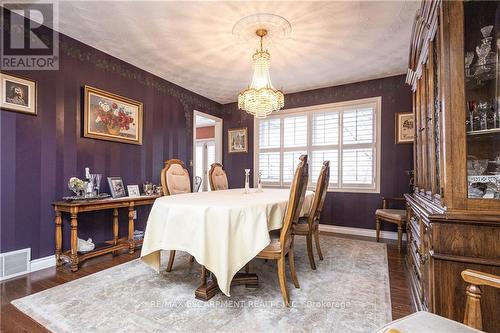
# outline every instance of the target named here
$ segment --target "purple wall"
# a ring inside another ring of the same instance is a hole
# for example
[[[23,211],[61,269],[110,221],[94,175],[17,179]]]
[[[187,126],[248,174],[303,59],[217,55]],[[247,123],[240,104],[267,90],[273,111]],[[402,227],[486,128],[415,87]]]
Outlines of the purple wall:
[[[32,259],[54,254],[54,215],[51,202],[71,193],[66,184],[71,176],[83,177],[84,167],[89,167],[92,172],[101,173],[105,176],[121,176],[126,184],[141,184],[147,181],[160,182],[159,175],[165,159],[180,158],[186,162],[192,158],[192,133],[192,125],[193,109],[217,115],[221,105],[213,102],[70,38],[60,34],[60,71],[28,71],[10,72],[38,81],[38,116],[0,110],[1,188],[1,208],[0,253],[28,247],[32,248]],[[144,102],[144,133],[142,146],[83,138],[81,134],[83,85],[89,85]],[[96,214],[82,214],[79,225],[80,237],[91,237],[99,241],[112,238],[110,211]],[[121,217],[120,233],[124,236],[127,231],[125,211]],[[139,210],[139,219],[144,223],[148,210],[144,208]],[[65,222],[64,239],[67,247],[69,239],[69,226]],[[101,184],[108,191],[107,182],[104,178]]]
[[[71,176],[83,177],[83,167],[90,167],[91,171],[108,176],[121,176],[126,184],[141,184],[148,180],[159,184],[159,173],[165,159],[179,158],[187,162],[192,158],[192,125],[193,109],[224,118],[223,160],[231,187],[243,187],[243,168],[253,168],[253,117],[237,109],[235,104],[222,105],[200,96],[84,44],[60,34],[60,71],[20,71],[11,73],[34,79],[38,84],[38,117],[0,110],[0,220],[0,253],[30,247],[33,259],[54,254],[54,216],[51,202],[70,194],[66,184]],[[394,112],[411,112],[411,93],[404,83],[404,75],[388,78],[286,95],[285,102],[288,108],[336,102],[378,96],[382,96],[382,169],[381,194],[329,193],[321,223],[367,228],[373,228],[373,215],[383,196],[399,196],[407,190],[408,179],[404,171],[412,168],[412,145],[394,145]],[[144,102],[144,144],[140,146],[83,138],[81,134],[83,88],[86,84]],[[98,241],[111,238],[111,211],[92,214],[82,214],[79,220],[79,238],[91,237]],[[236,127],[249,127],[249,154],[227,154],[227,130]],[[143,228],[149,209],[140,208],[138,227]],[[120,226],[121,236],[126,233],[126,212],[122,211]],[[69,228],[65,222],[64,234],[65,248],[69,246]],[[108,191],[105,179],[103,179],[104,191]]]
[[[285,108],[293,108],[382,96],[381,153],[381,194],[329,192],[321,219],[321,223],[343,226],[374,229],[374,211],[380,207],[382,197],[402,196],[408,189],[409,179],[405,172],[413,168],[413,154],[412,145],[404,144],[395,145],[395,112],[412,112],[412,101],[410,89],[405,84],[405,75],[391,77],[289,94],[285,96]],[[227,132],[227,128],[248,126],[249,132],[249,154],[239,155],[225,154],[224,159],[225,167],[229,170],[236,170],[236,175],[229,175],[230,186],[242,185],[243,179],[241,170],[246,167],[253,168],[253,118],[237,110],[237,105],[233,103],[222,106],[224,117],[224,127]],[[382,226],[387,230],[395,230],[390,226]]]

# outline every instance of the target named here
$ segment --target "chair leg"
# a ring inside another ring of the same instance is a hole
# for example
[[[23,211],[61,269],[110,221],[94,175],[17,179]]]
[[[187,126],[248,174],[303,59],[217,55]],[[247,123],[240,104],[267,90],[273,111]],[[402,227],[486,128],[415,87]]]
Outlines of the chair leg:
[[[277,261],[278,271],[278,277],[281,291],[283,299],[284,302],[287,307],[289,306],[289,299],[288,292],[286,284],[285,263],[285,257],[283,256]]]
[[[317,228],[314,234],[315,238],[316,247],[318,254],[320,260],[323,260],[323,257],[322,252],[320,247],[319,236],[319,231]]]
[[[295,288],[300,288],[299,282],[297,276],[295,268],[294,255],[294,242],[292,238],[292,241],[290,249],[288,253],[289,262],[291,274],[291,277],[294,284]]]
[[[400,225],[399,224],[397,229],[398,237],[398,251],[401,252],[402,242],[402,226]]]
[[[316,268],[313,251],[312,244],[313,240],[312,238],[312,234],[308,234],[306,237],[307,249],[307,251],[311,268],[311,269],[316,270]]]
[[[170,253],[168,262],[166,270],[167,272],[171,272],[173,264],[175,257],[175,250],[171,250]]]
[[[380,238],[380,225],[381,223],[379,219],[377,217],[376,219],[376,241],[379,242]]]

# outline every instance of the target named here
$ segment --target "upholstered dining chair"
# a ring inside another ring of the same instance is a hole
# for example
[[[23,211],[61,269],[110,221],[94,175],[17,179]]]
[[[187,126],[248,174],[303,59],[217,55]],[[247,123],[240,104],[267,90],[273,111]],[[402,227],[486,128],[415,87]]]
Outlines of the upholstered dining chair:
[[[330,176],[330,161],[324,161],[317,181],[315,193],[313,201],[307,216],[301,217],[299,218],[298,223],[292,226],[292,231],[294,235],[306,236],[307,251],[311,268],[315,271],[316,267],[312,245],[313,241],[313,235],[316,243],[316,248],[320,260],[323,260],[323,256],[321,251],[319,239],[319,220],[324,204],[327,192]]]
[[[402,233],[404,229],[406,229],[406,209],[392,209],[388,206],[390,202],[405,202],[405,198],[383,198],[382,203],[382,208],[376,210],[375,214],[376,218],[376,241],[379,242],[380,236],[380,228],[382,222],[388,222],[397,225],[398,239],[398,249],[401,253],[402,241]]]
[[[164,195],[174,195],[187,193],[191,192],[191,185],[189,173],[187,169],[182,161],[178,159],[171,159],[164,162],[164,167],[161,171],[161,182]],[[171,249],[169,259],[166,270],[169,273],[172,269],[173,264],[175,257],[176,251]],[[191,256],[191,261],[194,261],[194,257]]]
[[[227,190],[228,188],[228,182],[227,178],[226,173],[223,168],[222,164],[218,163],[213,163],[210,168],[208,176],[209,176],[209,180],[210,186],[212,191],[223,190]]]
[[[294,246],[294,240],[292,232],[292,224],[297,222],[301,212],[308,180],[308,168],[307,155],[301,155],[299,164],[296,169],[291,187],[288,204],[285,213],[283,221],[283,225],[278,237],[274,237],[274,233],[271,233],[271,243],[255,257],[259,259],[277,260],[278,276],[279,283],[283,299],[286,306],[289,306],[289,296],[286,283],[285,264],[286,255],[288,254],[291,276],[293,283],[296,288],[300,288],[295,269],[293,246]]]

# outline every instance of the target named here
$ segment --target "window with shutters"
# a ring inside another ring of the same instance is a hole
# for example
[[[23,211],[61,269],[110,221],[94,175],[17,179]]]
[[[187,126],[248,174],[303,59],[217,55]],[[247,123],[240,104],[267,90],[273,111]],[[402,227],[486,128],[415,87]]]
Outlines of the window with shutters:
[[[330,161],[330,179],[329,190],[345,192],[379,192],[380,174],[380,127],[381,97],[286,110],[281,111],[264,119],[255,119],[255,143],[254,170],[261,171],[263,186],[289,187],[301,154],[309,154],[309,187],[314,189],[324,160]]]

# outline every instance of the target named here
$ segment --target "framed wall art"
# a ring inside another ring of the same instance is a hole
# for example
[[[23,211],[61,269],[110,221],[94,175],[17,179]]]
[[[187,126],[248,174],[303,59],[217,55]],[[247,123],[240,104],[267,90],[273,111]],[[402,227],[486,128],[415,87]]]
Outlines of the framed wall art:
[[[35,81],[17,76],[3,73],[0,73],[0,85],[1,93],[0,108],[5,110],[19,112],[37,116],[37,85]]]
[[[395,117],[395,121],[396,131],[395,129],[396,144],[413,143],[415,131],[414,117],[413,113],[396,113]]]
[[[143,123],[143,103],[99,89],[85,85],[84,90],[84,137],[126,143],[142,145]]]
[[[136,197],[140,196],[140,192],[139,187],[138,185],[127,185],[127,190],[129,198],[130,197]]]
[[[228,129],[228,153],[248,153],[248,127],[242,128]]]

